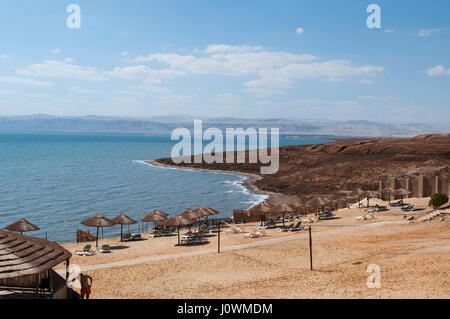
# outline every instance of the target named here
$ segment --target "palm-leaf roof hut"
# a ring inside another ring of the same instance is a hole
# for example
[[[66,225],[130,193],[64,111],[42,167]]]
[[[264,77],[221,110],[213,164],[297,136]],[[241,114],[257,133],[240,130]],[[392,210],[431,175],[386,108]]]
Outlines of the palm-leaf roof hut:
[[[5,290],[12,289],[12,287],[24,289],[24,288],[35,289],[36,297],[39,298],[39,291],[42,287],[42,283],[44,279],[48,281],[48,287],[55,295],[55,289],[59,287],[64,292],[66,297],[67,289],[66,282],[51,269],[61,263],[66,261],[66,270],[72,254],[57,243],[42,239],[2,230],[0,230],[0,286],[7,287]],[[57,287],[55,280],[58,279],[60,285]]]

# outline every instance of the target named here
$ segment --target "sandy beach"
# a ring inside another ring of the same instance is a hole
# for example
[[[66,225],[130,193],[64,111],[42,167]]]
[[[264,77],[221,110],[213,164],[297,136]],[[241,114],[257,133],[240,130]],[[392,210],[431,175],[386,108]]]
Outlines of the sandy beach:
[[[222,253],[217,254],[217,235],[210,236],[208,245],[189,247],[176,247],[177,237],[149,238],[139,242],[119,243],[118,239],[103,239],[100,244],[109,244],[114,248],[111,254],[97,254],[91,257],[73,256],[71,264],[79,265],[82,271],[92,276],[94,281],[92,298],[321,298],[450,298],[450,260],[450,218],[445,213],[429,222],[408,221],[396,207],[386,212],[374,214],[375,220],[359,221],[354,218],[364,214],[364,209],[346,208],[338,211],[336,219],[312,223],[314,272],[309,270],[309,249],[307,232],[293,233],[284,233],[276,229],[266,231],[267,236],[254,239],[243,238],[243,234],[232,234],[225,229],[221,236]],[[381,268],[381,289],[367,288],[367,267],[374,264]],[[425,208],[429,199],[407,199],[408,203]],[[248,231],[255,231],[257,224],[236,225]],[[64,244],[65,248],[73,252],[84,245]],[[409,214],[416,218],[428,214],[429,209]]]

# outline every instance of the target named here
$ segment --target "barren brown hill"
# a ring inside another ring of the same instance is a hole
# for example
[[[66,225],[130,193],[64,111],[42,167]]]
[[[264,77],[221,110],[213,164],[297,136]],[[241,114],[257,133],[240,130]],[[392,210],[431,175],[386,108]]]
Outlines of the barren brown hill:
[[[359,188],[377,190],[379,180],[386,180],[392,176],[412,176],[422,174],[434,174],[438,172],[447,172],[450,164],[450,134],[443,135],[423,135],[407,139],[398,138],[392,139],[347,140],[330,143],[302,146],[289,146],[280,148],[280,165],[278,173],[271,175],[262,175],[260,179],[252,181],[259,190],[298,196],[320,194],[337,194],[341,190],[352,190]],[[187,168],[230,171],[260,175],[260,164],[222,164],[218,163],[208,164],[174,164],[171,158],[166,158],[155,161],[161,164]]]

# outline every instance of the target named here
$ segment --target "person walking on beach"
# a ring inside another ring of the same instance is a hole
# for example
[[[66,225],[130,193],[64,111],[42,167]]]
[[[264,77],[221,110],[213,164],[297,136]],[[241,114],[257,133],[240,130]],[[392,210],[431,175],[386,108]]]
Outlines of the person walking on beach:
[[[88,275],[84,275],[83,273],[80,274],[81,290],[81,299],[84,299],[85,296],[88,300],[91,293],[92,293],[91,290],[93,278]]]

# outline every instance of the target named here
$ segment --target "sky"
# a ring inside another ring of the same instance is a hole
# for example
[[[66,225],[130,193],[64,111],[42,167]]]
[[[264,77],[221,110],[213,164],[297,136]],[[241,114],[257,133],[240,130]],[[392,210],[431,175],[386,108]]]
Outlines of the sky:
[[[450,0],[415,1],[313,0],[243,1],[189,0],[129,0],[125,1],[101,0],[2,0],[0,4],[0,115],[48,114],[62,116],[100,115],[141,117],[167,115],[186,115],[198,117],[280,118],[293,119],[362,120],[388,122],[450,123],[450,25]],[[377,4],[380,9],[381,28],[369,28],[367,6]],[[71,3],[80,7],[80,28],[69,28],[66,22],[73,12],[66,12]]]

